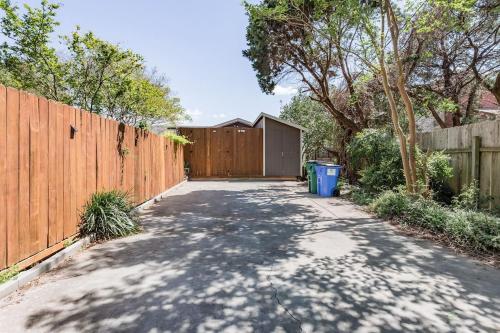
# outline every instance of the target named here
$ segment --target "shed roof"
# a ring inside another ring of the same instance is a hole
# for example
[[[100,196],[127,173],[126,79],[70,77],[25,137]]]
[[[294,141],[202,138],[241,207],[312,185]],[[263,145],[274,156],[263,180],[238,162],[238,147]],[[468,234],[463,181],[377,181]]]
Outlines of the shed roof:
[[[293,123],[288,121],[271,115],[266,113],[260,113],[260,114],[253,123],[252,126],[253,128],[261,118],[268,118],[273,120],[301,130],[306,131],[308,130],[304,127]]]

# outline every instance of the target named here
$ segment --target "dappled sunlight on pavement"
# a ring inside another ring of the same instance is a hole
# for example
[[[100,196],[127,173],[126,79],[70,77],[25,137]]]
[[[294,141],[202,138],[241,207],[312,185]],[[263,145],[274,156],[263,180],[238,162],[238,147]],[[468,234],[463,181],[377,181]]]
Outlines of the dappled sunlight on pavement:
[[[165,332],[459,332],[496,331],[500,329],[500,271],[480,264],[427,242],[396,234],[392,228],[339,199],[323,199],[305,193],[306,188],[295,182],[189,182],[177,188],[164,200],[142,213],[144,233],[98,245],[78,255],[62,267],[43,276],[38,284],[0,302],[0,331],[18,332],[27,331],[53,332],[57,331],[94,332],[98,331]]]

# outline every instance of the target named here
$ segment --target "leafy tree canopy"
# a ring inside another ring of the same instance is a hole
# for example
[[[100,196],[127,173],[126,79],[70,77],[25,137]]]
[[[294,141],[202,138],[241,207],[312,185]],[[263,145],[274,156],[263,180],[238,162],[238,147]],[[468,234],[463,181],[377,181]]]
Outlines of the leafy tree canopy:
[[[305,158],[312,159],[324,149],[334,149],[338,150],[338,143],[335,139],[341,130],[332,115],[319,103],[312,100],[306,95],[298,95],[293,97],[289,103],[283,106],[280,114],[280,118],[287,120],[300,125],[308,129],[304,134],[303,141]]]
[[[61,36],[54,40],[53,35],[58,23],[56,19],[58,5],[42,0],[39,8],[34,8],[24,4],[24,11],[7,0],[0,0],[0,8],[3,14],[0,20],[0,30],[6,38],[0,49],[0,80],[2,84],[22,89],[93,112],[133,125],[149,126],[160,121],[174,123],[187,117],[178,98],[174,97],[164,77],[146,69],[143,58],[138,54],[98,38],[91,32],[82,33],[78,26],[74,32],[66,36]],[[53,46],[57,40],[63,48],[57,51]]]

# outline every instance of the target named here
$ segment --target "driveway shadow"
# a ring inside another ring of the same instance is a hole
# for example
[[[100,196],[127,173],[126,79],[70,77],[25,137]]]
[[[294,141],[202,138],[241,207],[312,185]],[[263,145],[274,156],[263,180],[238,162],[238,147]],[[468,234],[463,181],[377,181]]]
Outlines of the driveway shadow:
[[[336,215],[322,208],[327,204],[334,211],[340,208],[327,201],[311,197],[293,183],[249,183],[233,184],[226,189],[226,183],[192,182],[142,214],[145,233],[95,246],[56,271],[50,283],[56,284],[66,280],[76,290],[65,290],[26,315],[25,329],[56,332],[60,331],[199,332],[244,331],[265,332],[353,332],[357,331],[410,332],[494,331],[500,328],[500,272],[455,255],[430,243],[396,235],[387,225],[362,214]],[[28,292],[24,301],[30,301]]]

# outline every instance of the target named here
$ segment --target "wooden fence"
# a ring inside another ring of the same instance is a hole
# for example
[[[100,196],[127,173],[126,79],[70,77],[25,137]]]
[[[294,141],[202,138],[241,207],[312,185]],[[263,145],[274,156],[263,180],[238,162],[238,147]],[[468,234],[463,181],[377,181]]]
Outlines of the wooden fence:
[[[435,130],[431,132],[419,134],[418,141],[421,148],[425,151],[442,150],[451,155],[451,162],[454,169],[454,175],[450,183],[453,190],[457,192],[465,185],[469,184],[475,178],[479,183],[482,196],[490,196],[495,198],[487,204],[492,208],[500,205],[500,120],[494,121],[487,121],[469,125],[444,129]]]
[[[92,193],[103,190],[117,189],[128,191],[136,204],[143,202],[183,180],[183,151],[168,139],[100,117],[94,114],[10,88],[0,87],[0,270],[16,263],[23,268],[62,248],[65,241],[76,234],[82,207]]]
[[[190,175],[194,177],[261,177],[263,174],[263,130],[259,128],[182,128],[179,132],[189,138],[194,144],[186,145],[184,149],[184,156],[190,167]]]

